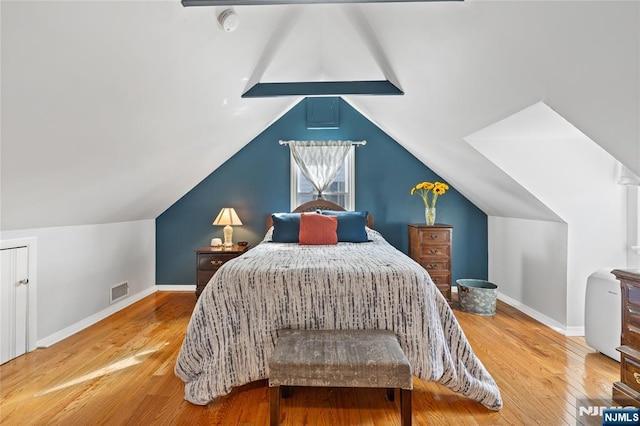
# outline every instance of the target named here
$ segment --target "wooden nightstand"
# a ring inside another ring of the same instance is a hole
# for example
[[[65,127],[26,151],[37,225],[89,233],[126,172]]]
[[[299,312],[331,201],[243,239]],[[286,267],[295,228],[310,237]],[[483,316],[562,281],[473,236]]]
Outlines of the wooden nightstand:
[[[214,274],[224,263],[245,253],[249,248],[249,246],[242,246],[235,245],[227,248],[223,247],[205,246],[195,249],[197,258],[196,266],[197,270],[196,297],[199,297],[203,290]]]
[[[613,383],[612,399],[621,405],[640,407],[640,334],[638,327],[640,320],[640,270],[624,270],[616,269],[612,272],[620,282],[621,288],[622,315],[621,322],[621,339],[620,346],[616,349],[621,353],[620,372],[620,381]]]
[[[452,271],[452,237],[453,225],[437,224],[431,226],[420,224],[408,224],[409,236],[409,256],[425,268],[440,291],[441,291],[448,301],[451,301]]]

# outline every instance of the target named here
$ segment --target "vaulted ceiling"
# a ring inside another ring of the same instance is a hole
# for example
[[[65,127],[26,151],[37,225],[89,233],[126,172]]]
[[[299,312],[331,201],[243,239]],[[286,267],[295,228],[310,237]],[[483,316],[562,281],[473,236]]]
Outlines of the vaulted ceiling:
[[[405,93],[401,96],[345,95],[346,100],[490,215],[555,220],[559,217],[466,142],[465,137],[541,101],[639,175],[640,171],[640,2],[608,1],[474,1],[461,2],[235,6],[241,24],[235,32],[223,32],[216,23],[219,7],[183,7],[179,1],[1,2],[1,230],[116,222],[155,218],[300,100],[300,96],[241,98],[242,94],[257,82],[356,80],[388,79]]]

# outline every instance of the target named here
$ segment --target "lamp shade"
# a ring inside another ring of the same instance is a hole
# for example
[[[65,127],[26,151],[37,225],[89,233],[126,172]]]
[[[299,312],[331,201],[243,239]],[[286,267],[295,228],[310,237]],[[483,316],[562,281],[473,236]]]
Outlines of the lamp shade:
[[[233,208],[222,208],[220,212],[217,216],[213,222],[213,225],[243,225],[237,214]]]

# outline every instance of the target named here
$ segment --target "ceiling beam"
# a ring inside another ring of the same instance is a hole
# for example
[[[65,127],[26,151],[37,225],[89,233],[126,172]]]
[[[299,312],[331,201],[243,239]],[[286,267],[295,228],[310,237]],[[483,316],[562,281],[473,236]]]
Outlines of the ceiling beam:
[[[287,96],[326,96],[331,95],[335,96],[340,95],[404,95],[404,92],[392,83],[387,80],[381,80],[379,81],[332,81],[310,82],[270,83],[258,83],[251,88],[241,96],[245,98]]]
[[[182,5],[186,7],[191,6],[229,6],[252,5],[265,5],[288,4],[317,4],[340,3],[388,3],[411,2],[428,2],[451,1],[464,1],[462,0],[182,0]]]

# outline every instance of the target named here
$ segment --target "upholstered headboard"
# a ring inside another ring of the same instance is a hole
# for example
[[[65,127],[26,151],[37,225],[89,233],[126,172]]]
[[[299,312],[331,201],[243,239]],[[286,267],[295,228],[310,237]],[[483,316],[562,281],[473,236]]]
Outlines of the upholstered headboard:
[[[299,206],[293,210],[293,213],[314,212],[317,210],[322,210],[345,211],[345,210],[342,206],[327,200],[319,199],[304,203]],[[373,229],[374,219],[373,215],[369,214],[368,213],[366,226]],[[273,226],[273,221],[271,215],[267,215],[266,222],[266,228],[267,230]]]

